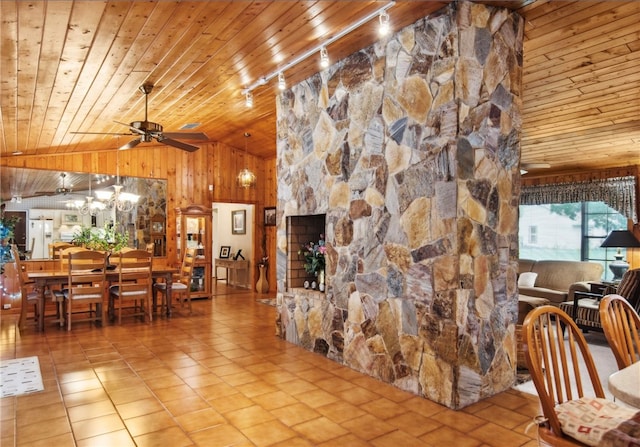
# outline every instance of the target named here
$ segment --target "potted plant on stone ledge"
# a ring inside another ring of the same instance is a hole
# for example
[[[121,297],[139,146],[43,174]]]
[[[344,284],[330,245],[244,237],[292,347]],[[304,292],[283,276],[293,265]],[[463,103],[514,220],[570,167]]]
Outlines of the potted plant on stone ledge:
[[[311,241],[303,246],[298,252],[299,255],[303,255],[305,260],[303,266],[306,272],[317,278],[317,286],[320,291],[324,293],[325,283],[325,259],[326,249],[324,237],[321,233],[319,240],[317,242]],[[316,279],[312,283],[311,288],[315,290]]]

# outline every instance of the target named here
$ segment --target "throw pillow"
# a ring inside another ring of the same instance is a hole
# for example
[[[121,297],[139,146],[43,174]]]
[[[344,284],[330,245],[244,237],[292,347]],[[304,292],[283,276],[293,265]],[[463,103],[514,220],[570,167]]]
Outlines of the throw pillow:
[[[533,272],[523,272],[525,273],[521,273],[518,279],[518,287],[534,287],[536,278],[537,278],[537,273]]]

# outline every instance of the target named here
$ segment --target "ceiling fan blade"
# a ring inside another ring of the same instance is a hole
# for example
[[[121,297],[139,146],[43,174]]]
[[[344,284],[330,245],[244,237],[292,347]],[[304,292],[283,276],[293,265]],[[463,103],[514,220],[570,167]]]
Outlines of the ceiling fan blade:
[[[174,140],[170,138],[158,137],[157,140],[162,143],[171,146],[190,152],[198,151],[199,147],[195,146],[175,140]]]
[[[131,135],[131,132],[127,133],[107,132],[69,132],[70,134],[79,135]]]
[[[130,141],[124,145],[119,148],[119,150],[133,149],[131,148],[133,148],[142,142],[142,138],[137,138]]]
[[[548,163],[539,163],[534,162],[530,163],[521,163],[521,168],[526,169],[547,169],[551,167],[552,166]]]
[[[131,130],[132,133],[137,134],[144,135],[145,133],[143,130],[136,128],[127,123],[124,123],[114,120],[115,123],[123,125],[127,127]],[[123,135],[127,135],[129,134],[125,134]]]
[[[165,138],[179,139],[194,140],[201,140],[205,141],[209,139],[205,133],[199,132],[162,132]]]

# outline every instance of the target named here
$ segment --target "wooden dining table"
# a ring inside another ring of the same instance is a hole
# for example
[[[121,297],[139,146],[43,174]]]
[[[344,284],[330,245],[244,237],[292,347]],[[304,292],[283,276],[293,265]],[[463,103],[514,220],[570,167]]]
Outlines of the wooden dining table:
[[[28,278],[34,282],[34,286],[40,295],[40,298],[44,304],[46,290],[53,286],[66,284],[68,281],[68,272],[64,270],[59,269],[57,270],[46,270],[27,272]],[[172,300],[171,285],[173,281],[173,276],[180,271],[178,268],[165,266],[152,266],[152,277],[154,282],[158,279],[163,279],[167,285],[167,290],[166,297],[167,303],[166,316],[170,318],[172,316],[171,305]],[[20,319],[20,328],[26,320],[28,310],[28,306],[26,300],[22,300]],[[117,269],[107,270],[106,277],[107,281],[114,282],[118,280],[119,271]],[[44,306],[42,311],[38,317],[37,327],[39,331],[44,331]],[[153,311],[155,312],[157,306],[156,299],[156,292],[153,295]]]

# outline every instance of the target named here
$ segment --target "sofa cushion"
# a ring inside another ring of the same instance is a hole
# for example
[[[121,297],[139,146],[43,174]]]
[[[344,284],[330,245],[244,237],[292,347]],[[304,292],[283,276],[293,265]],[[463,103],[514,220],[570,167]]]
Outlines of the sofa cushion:
[[[568,291],[555,290],[542,287],[519,287],[519,293],[525,295],[537,297],[544,298],[550,301],[551,303],[556,305],[567,300],[568,296]]]
[[[518,286],[519,288],[526,287],[534,287],[537,276],[537,273],[533,272],[524,272],[519,275],[518,280]]]
[[[537,261],[528,259],[519,259],[518,264],[518,271],[519,275],[520,275],[525,272],[531,272],[533,267]]]
[[[584,281],[599,281],[603,272],[603,268],[601,264],[593,262],[571,261],[542,260],[536,262],[531,271],[538,273],[536,284],[541,287],[549,289],[562,291],[566,294],[573,283]]]

